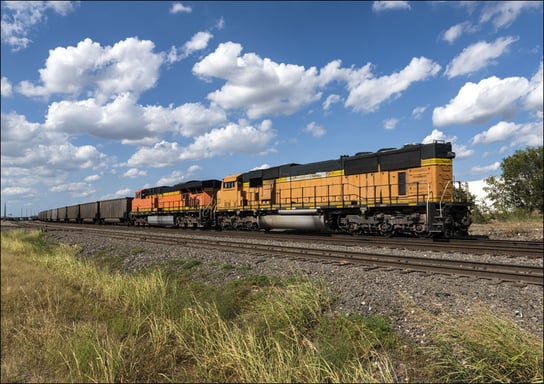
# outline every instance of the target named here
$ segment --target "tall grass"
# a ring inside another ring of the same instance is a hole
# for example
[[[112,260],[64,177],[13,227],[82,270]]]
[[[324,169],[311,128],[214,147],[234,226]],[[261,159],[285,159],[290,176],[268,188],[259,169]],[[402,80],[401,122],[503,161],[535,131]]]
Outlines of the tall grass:
[[[502,319],[482,308],[473,308],[474,316],[457,318],[449,316],[442,317],[437,323],[433,336],[435,343],[428,351],[437,361],[433,366],[433,371],[440,381],[447,382],[522,382],[543,383],[543,344],[531,335],[518,328],[512,321]]]
[[[351,327],[361,328],[360,334],[373,339],[372,343],[363,343],[359,340],[346,340],[354,345],[343,364],[330,364],[318,347],[320,343],[316,329],[330,308],[332,300],[324,285],[302,280],[285,281],[255,276],[233,283],[222,289],[179,280],[172,274],[159,269],[128,275],[108,272],[76,257],[77,247],[48,244],[40,233],[13,232],[7,235],[2,234],[2,381],[72,381],[81,382],[154,381],[267,381],[393,381],[391,364],[384,353],[371,361],[370,356],[379,356],[371,350],[379,343],[372,332],[356,319]]]
[[[468,318],[437,318],[424,313],[421,317],[433,329],[431,346],[423,352],[409,340],[400,340],[394,328],[382,317],[347,316],[335,314],[335,300],[323,283],[300,278],[283,279],[261,276],[250,276],[219,287],[193,282],[168,269],[168,265],[133,274],[120,274],[94,264],[77,258],[77,247],[54,244],[47,241],[42,233],[2,232],[2,313],[1,328],[2,344],[1,381],[48,382],[368,382],[395,382],[400,380],[455,381],[542,381],[542,342],[487,312]],[[191,268],[200,268],[199,263],[192,263]],[[417,351],[414,355],[407,355],[405,351]]]

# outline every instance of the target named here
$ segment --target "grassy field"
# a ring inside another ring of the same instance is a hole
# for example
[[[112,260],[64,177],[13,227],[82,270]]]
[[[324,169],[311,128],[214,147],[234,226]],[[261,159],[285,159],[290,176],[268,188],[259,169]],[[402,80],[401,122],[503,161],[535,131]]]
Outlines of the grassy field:
[[[380,317],[342,316],[334,314],[335,298],[330,295],[322,282],[298,278],[284,279],[262,276],[253,276],[218,287],[193,282],[183,273],[172,273],[167,265],[135,274],[121,274],[76,257],[77,248],[50,243],[40,232],[10,231],[2,234],[1,281],[2,316],[1,323],[2,349],[1,382],[339,382],[458,381],[543,382],[542,341],[484,310],[469,318],[437,317],[416,309],[415,314],[430,327],[433,344],[422,348],[400,338],[386,319]],[[186,262],[186,270],[198,266],[194,263]]]

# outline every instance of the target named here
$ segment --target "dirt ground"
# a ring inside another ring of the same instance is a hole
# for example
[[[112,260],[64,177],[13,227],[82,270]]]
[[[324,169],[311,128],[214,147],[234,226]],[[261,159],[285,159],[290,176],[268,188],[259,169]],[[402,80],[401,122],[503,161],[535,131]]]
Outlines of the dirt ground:
[[[543,228],[544,226],[542,222],[529,223],[525,222],[510,223],[502,222],[495,222],[497,223],[483,224],[472,224],[469,230],[469,235],[485,235],[492,239],[522,240],[523,241],[543,241]]]

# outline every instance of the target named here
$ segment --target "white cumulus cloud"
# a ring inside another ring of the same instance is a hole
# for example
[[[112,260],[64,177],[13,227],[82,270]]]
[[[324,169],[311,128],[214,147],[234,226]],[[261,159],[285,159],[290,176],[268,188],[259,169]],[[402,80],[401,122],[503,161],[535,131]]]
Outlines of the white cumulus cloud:
[[[36,85],[28,81],[22,81],[17,87],[18,91],[27,96],[41,96],[46,97],[52,94],[68,94],[76,96],[82,93],[91,93],[102,101],[112,96],[127,92],[138,94],[155,86],[159,75],[159,69],[163,61],[163,54],[153,52],[154,48],[154,43],[148,40],[140,40],[134,37],[130,37],[111,46],[104,47],[88,38],[80,42],[74,47],[58,47],[49,51],[49,56],[46,61],[45,67],[39,70],[41,85]]]
[[[143,170],[141,170],[137,168],[129,168],[123,175],[123,177],[134,178],[140,177],[147,176],[147,172]]]
[[[542,145],[543,139],[543,126],[542,119],[538,121],[520,124],[511,122],[502,121],[494,125],[487,130],[474,136],[472,140],[472,144],[488,144],[497,142],[508,141],[511,147],[522,145],[529,146],[537,146]]]
[[[182,60],[186,58],[193,53],[197,51],[205,49],[208,45],[209,41],[214,37],[210,32],[203,31],[195,33],[191,39],[184,44],[181,50],[182,52],[178,54],[178,48],[173,46],[167,56],[167,62],[172,63]]]
[[[173,185],[181,183],[186,181],[196,172],[202,168],[197,165],[193,165],[185,170],[176,170],[169,174],[160,178],[154,185]]]
[[[398,97],[415,82],[425,80],[436,75],[440,69],[440,65],[424,57],[413,58],[409,64],[399,72],[379,77],[374,77],[370,71],[370,66],[366,66],[359,70],[350,72],[348,84],[349,94],[344,106],[351,107],[356,111],[363,111],[368,112],[375,111],[381,103],[392,98]]]
[[[471,172],[475,174],[484,174],[496,171],[500,168],[500,162],[495,162],[491,164],[486,166],[475,166],[471,168]]]
[[[3,76],[1,78],[1,96],[4,97],[10,97],[12,94],[12,86],[10,82],[7,77]]]
[[[57,192],[66,194],[67,193],[74,197],[81,198],[85,198],[91,196],[96,192],[89,184],[81,182],[70,182],[72,183],[67,183],[56,185],[50,188],[50,192]]]
[[[273,150],[270,143],[277,133],[272,129],[272,122],[269,120],[264,120],[260,124],[255,126],[244,121],[237,123],[229,123],[225,127],[215,129],[204,135],[197,137],[194,142],[181,152],[179,158],[181,160],[192,160],[212,157],[225,154],[238,153],[257,154],[269,152]]]
[[[1,36],[1,42],[12,46],[12,51],[17,51],[25,48],[33,41],[28,37],[38,24],[46,22],[47,18],[46,14],[50,10],[60,15],[64,16],[71,12],[75,7],[75,3],[70,1],[2,1]]]
[[[409,9],[407,10],[411,9],[411,7],[408,1],[400,1],[394,0],[396,1],[374,1],[372,6],[372,10],[375,12],[380,12],[390,10]]]
[[[451,44],[453,43],[465,33],[470,33],[474,32],[476,28],[472,26],[469,22],[462,22],[451,27],[443,33],[442,39],[446,41]]]
[[[383,121],[383,125],[386,130],[391,130],[395,129],[398,123],[399,123],[399,119],[395,118],[390,118]]]
[[[156,142],[158,137],[167,132],[178,133],[186,137],[201,134],[210,128],[226,121],[226,112],[217,107],[208,108],[198,103],[187,103],[177,107],[147,106],[138,105],[135,94],[125,93],[112,99],[106,104],[102,105],[94,98],[79,101],[67,100],[52,103],[49,107],[46,117],[45,127],[49,130],[71,134],[87,134],[102,138],[117,139],[127,144],[135,144],[152,140]]]
[[[94,175],[90,175],[84,178],[84,181],[88,182],[92,182],[99,181],[101,178],[101,176],[97,174],[92,174]]]
[[[543,85],[544,78],[543,67],[543,62],[541,61],[539,68],[536,74],[532,78],[529,85],[530,89],[526,97],[525,101],[525,105],[526,109],[538,111],[543,112],[543,100],[544,96]]]
[[[522,11],[532,9],[538,8],[542,6],[542,2],[538,1],[501,1],[499,2],[487,2],[481,14],[480,21],[485,22],[491,21],[497,29],[504,27],[508,27],[510,25],[518,18]]]
[[[520,99],[526,96],[529,90],[529,81],[522,77],[511,77],[503,79],[493,76],[482,80],[478,83],[467,82],[459,91],[456,97],[451,100],[445,107],[436,107],[433,111],[433,124],[438,127],[455,124],[479,124],[484,123],[494,117],[510,117],[514,115],[518,108],[517,104]]]
[[[174,14],[179,13],[190,13],[192,12],[192,8],[188,6],[186,6],[179,2],[175,2],[177,3],[173,3],[170,9],[170,13]]]
[[[183,149],[175,142],[169,142],[164,140],[151,147],[142,147],[135,153],[131,157],[127,162],[128,166],[134,167],[143,166],[150,166],[157,168],[165,167],[174,165],[178,163],[178,157]]]
[[[254,53],[241,54],[242,46],[236,43],[228,42],[220,44],[215,51],[193,66],[193,72],[204,78],[214,77],[226,80],[226,84],[220,89],[209,94],[207,98],[226,109],[244,109],[250,119],[255,119],[265,115],[288,115],[317,100],[322,96],[317,89],[320,85],[317,69],[313,67],[306,69],[302,66],[290,64],[277,63],[267,58],[262,58]]]
[[[271,144],[272,139],[276,136],[276,132],[272,129],[272,124],[270,120],[265,120],[260,124],[255,126],[244,121],[237,123],[229,123],[223,127],[214,129],[196,138],[190,145],[183,147],[176,142],[169,142],[164,140],[151,147],[144,147],[135,152],[127,162],[128,166],[134,167],[143,166],[150,166],[158,168],[175,165],[188,160],[195,160],[233,153],[240,153],[255,154],[266,153],[274,150]]]
[[[449,79],[457,76],[475,72],[493,63],[493,60],[505,53],[510,45],[519,39],[512,37],[501,37],[491,43],[483,41],[478,42],[467,47],[447,65],[445,74]]]
[[[308,132],[309,133],[314,137],[318,138],[321,137],[326,134],[326,130],[320,125],[315,122],[310,122],[303,130],[304,132]]]
[[[328,96],[323,104],[323,108],[324,110],[328,110],[332,104],[334,104],[339,102],[342,100],[340,96],[336,94],[332,94]]]
[[[427,106],[417,106],[419,107],[415,107],[412,111],[412,117],[415,119],[420,119],[427,108]]]

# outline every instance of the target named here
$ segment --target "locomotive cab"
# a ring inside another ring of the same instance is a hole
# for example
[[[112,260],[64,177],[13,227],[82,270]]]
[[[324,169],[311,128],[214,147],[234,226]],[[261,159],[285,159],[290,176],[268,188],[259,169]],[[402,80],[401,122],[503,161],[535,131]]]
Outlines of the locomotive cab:
[[[218,229],[229,229],[254,230],[258,229],[257,219],[254,210],[250,207],[249,196],[249,184],[246,186],[244,182],[244,178],[243,174],[234,174],[223,178],[221,188],[217,193],[217,202],[216,209]]]
[[[236,210],[240,208],[244,205],[243,183],[242,174],[236,174],[234,175],[226,176],[222,181],[221,189],[217,192],[217,209],[230,211],[231,210]]]

